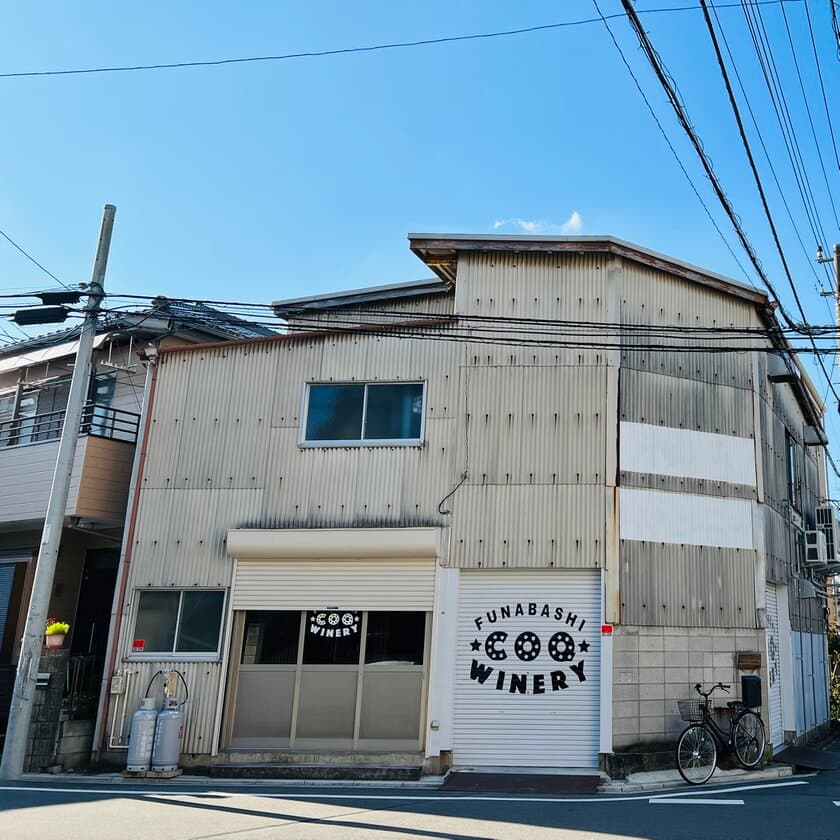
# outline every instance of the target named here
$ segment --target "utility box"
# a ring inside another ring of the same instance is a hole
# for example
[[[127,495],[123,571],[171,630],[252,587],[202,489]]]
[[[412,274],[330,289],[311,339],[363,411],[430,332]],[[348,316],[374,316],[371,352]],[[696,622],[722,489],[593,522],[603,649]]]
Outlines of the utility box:
[[[762,704],[761,680],[759,676],[753,675],[743,675],[741,678],[742,701],[745,706],[752,708],[760,707]]]

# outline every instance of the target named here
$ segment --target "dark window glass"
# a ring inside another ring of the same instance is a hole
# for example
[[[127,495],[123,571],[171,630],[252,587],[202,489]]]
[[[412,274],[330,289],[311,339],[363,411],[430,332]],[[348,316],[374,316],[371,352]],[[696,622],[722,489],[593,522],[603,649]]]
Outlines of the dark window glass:
[[[220,631],[224,594],[220,591],[184,591],[183,602],[176,649],[177,652],[213,653],[217,652]]]
[[[139,602],[134,639],[143,640],[144,652],[173,652],[180,593],[176,591],[141,591],[139,595]]]
[[[360,440],[364,395],[364,385],[339,385],[325,384],[323,385],[311,385],[309,389],[306,434],[306,440]]]
[[[421,612],[369,612],[368,617],[365,662],[369,664],[383,662],[396,662],[419,665],[423,663],[426,614]]]
[[[297,611],[248,611],[246,615],[245,631],[243,641],[242,664],[258,664],[293,665],[297,664],[301,613]]]
[[[423,405],[423,385],[416,383],[410,384],[368,384],[365,439],[395,440],[400,439],[420,439]]]
[[[349,665],[359,663],[360,653],[361,613],[346,611],[324,612],[307,612],[303,658],[303,664],[322,664]]]

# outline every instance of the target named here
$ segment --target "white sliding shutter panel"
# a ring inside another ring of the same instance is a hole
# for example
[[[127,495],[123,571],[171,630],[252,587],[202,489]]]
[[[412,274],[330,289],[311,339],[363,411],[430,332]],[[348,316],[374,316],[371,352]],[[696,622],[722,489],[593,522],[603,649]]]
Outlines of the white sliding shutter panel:
[[[358,610],[382,610],[429,611],[433,608],[436,560],[431,558],[396,560],[311,559],[301,560],[240,560],[236,561],[233,594],[233,608],[239,610],[284,610],[323,609],[329,606]]]
[[[456,766],[531,766],[593,768],[598,765],[600,706],[600,572],[584,570],[528,571],[463,571],[461,575],[454,727],[453,759]]]
[[[767,696],[769,711],[769,729],[768,736],[775,749],[783,745],[782,686],[781,653],[779,634],[779,625],[777,588],[775,584],[767,583],[766,588],[767,624],[766,632],[767,646],[767,665],[768,679]]]

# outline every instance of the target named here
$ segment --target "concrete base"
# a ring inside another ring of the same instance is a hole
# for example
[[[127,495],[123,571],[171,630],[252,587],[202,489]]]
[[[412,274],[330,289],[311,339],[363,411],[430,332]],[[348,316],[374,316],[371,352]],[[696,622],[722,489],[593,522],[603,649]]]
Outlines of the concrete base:
[[[633,773],[623,780],[611,780],[602,784],[599,788],[599,792],[608,793],[628,793],[670,789],[675,788],[698,789],[699,786],[690,785],[683,780],[676,769]],[[758,770],[748,771],[741,768],[728,770],[718,767],[704,787],[723,784],[748,783],[773,780],[793,776],[793,768],[782,765],[772,765]]]
[[[147,771],[123,771],[121,775],[125,778],[130,779],[159,779],[166,780],[175,778],[183,774],[182,768],[177,768],[169,771],[155,771],[151,770]]]

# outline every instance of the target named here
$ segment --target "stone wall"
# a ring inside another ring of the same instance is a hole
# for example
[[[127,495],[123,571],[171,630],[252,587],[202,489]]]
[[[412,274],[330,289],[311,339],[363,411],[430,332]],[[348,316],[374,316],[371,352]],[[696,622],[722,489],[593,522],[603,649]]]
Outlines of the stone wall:
[[[39,771],[54,764],[57,737],[62,704],[64,696],[70,652],[68,647],[49,650],[43,648],[38,672],[51,674],[47,686],[36,690],[24,768],[28,771]]]

